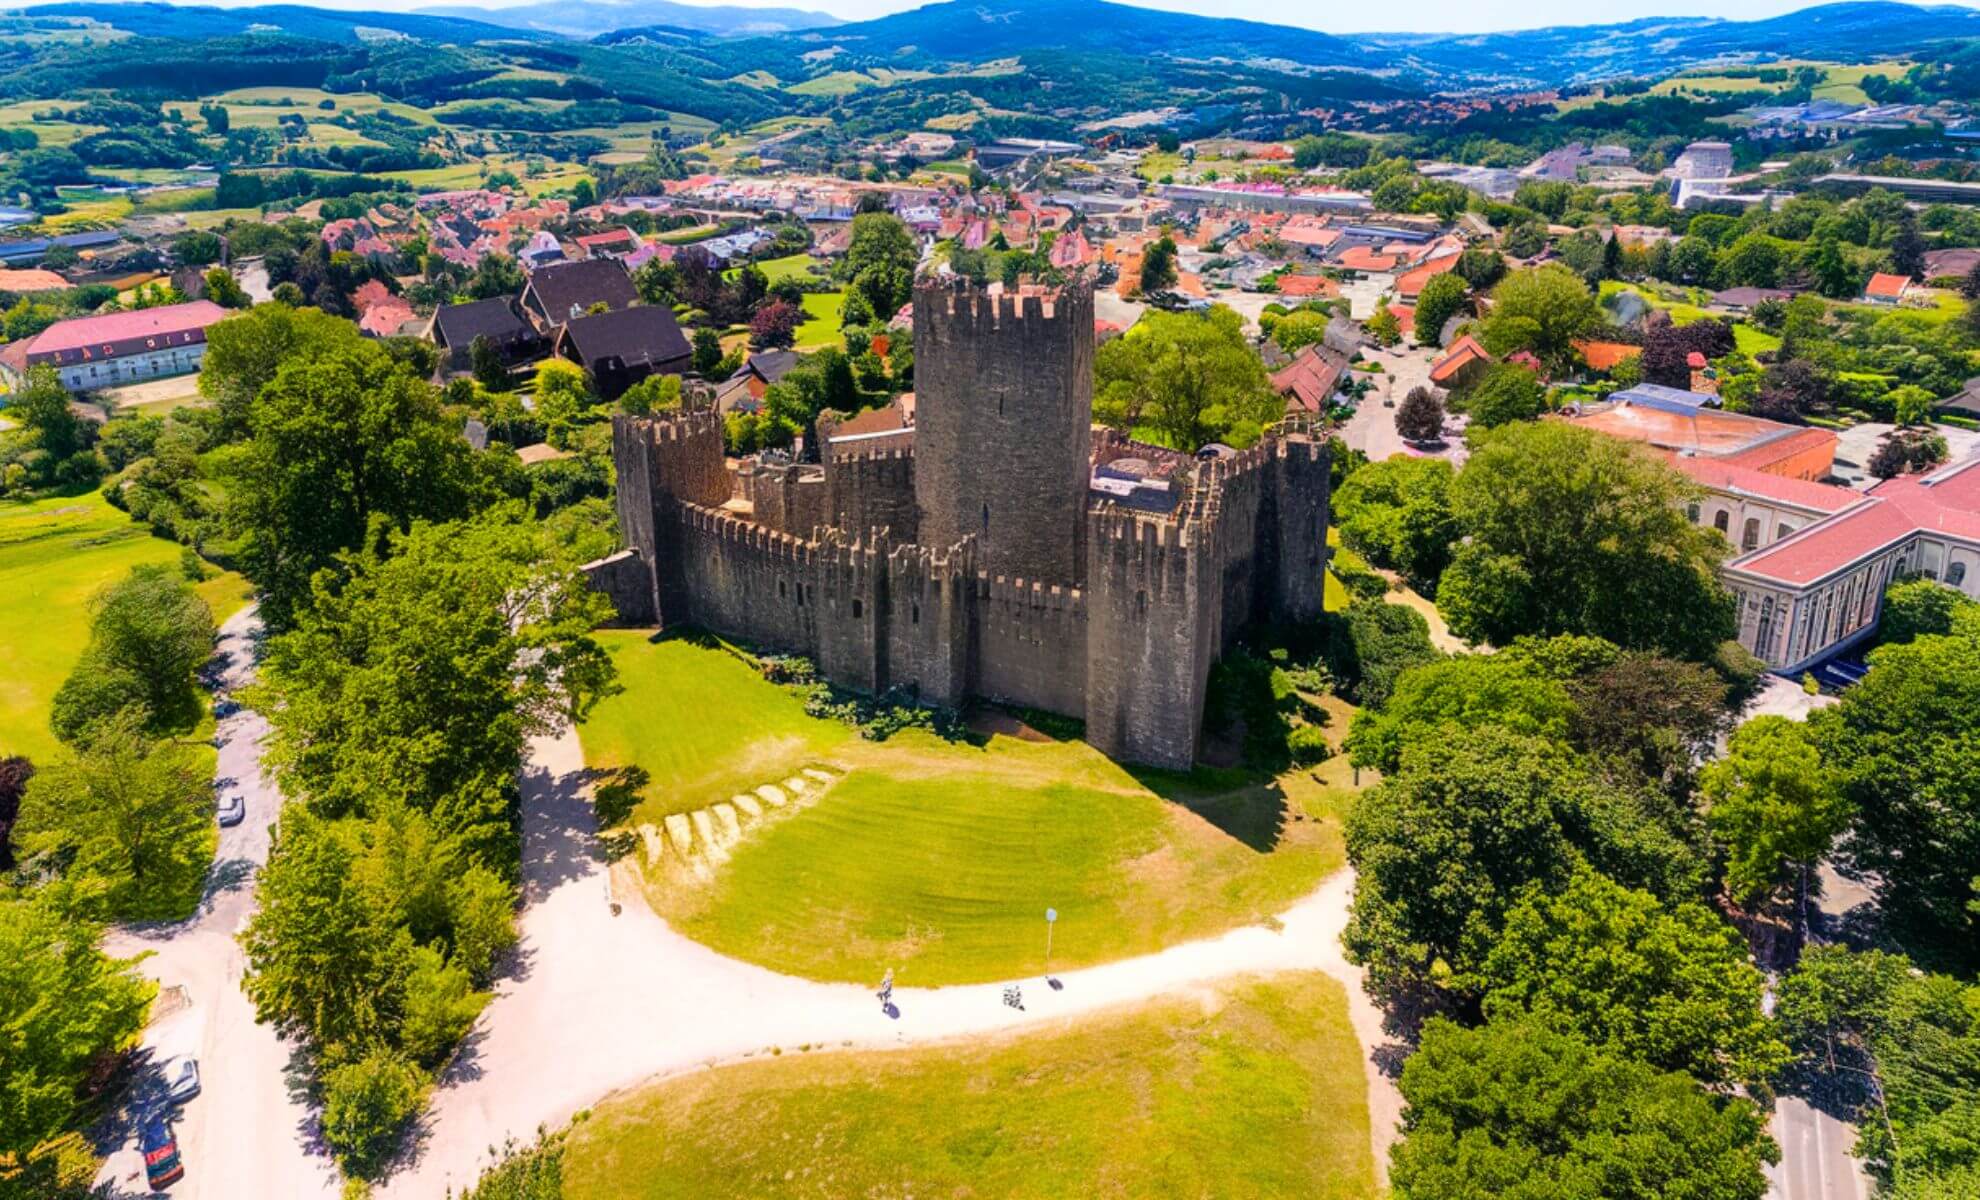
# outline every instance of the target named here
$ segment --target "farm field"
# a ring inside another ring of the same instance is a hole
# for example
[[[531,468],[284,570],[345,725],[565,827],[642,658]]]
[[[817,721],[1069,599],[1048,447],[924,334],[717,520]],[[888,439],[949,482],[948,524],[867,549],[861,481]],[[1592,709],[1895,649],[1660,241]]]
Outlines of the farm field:
[[[10,597],[9,611],[0,623],[0,659],[9,665],[0,676],[0,754],[21,753],[38,760],[55,752],[57,744],[47,726],[54,693],[80,658],[88,638],[88,600],[99,588],[120,578],[134,566],[151,563],[178,565],[181,547],[154,536],[105,501],[100,493],[0,504],[0,594]],[[250,596],[245,579],[227,572],[198,585],[219,622],[244,606]]]
[[[1122,768],[1080,741],[1056,741],[1010,722],[1002,732],[949,741],[916,729],[877,743],[859,740],[843,724],[806,717],[798,700],[727,651],[678,638],[652,642],[642,632],[607,632],[626,692],[603,702],[581,732],[588,763],[597,769],[637,765],[651,775],[625,826],[651,825],[818,766],[839,777],[814,803],[769,818],[729,851],[731,859],[704,878],[670,856],[646,868],[645,889],[656,910],[683,932],[724,953],[813,979],[865,980],[892,966],[903,985],[928,986],[1006,978],[1040,966],[1042,909],[1061,913],[1052,963],[1069,967],[1118,959],[1271,917],[1343,863],[1340,822],[1351,796],[1344,759],[1330,760],[1317,779],[1298,771],[1273,781],[1208,770],[1187,776]],[[1345,708],[1332,723],[1337,734],[1346,732]]]
[[[1045,1032],[975,1044],[875,1052],[794,1052],[678,1078],[607,1100],[569,1133],[564,1158],[564,1194],[570,1198],[926,1196],[1300,1196],[1316,1200],[1356,1200],[1375,1195],[1365,1083],[1341,985],[1322,975],[1297,973],[1232,982],[1211,992],[1066,1023]]]

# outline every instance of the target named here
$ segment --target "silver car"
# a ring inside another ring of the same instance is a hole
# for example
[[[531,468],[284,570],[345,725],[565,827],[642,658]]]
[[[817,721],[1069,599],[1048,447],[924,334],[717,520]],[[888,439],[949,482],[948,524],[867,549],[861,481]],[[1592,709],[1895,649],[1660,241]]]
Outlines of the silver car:
[[[229,827],[241,824],[245,818],[245,805],[244,798],[238,794],[222,798],[217,805],[217,819],[220,826]]]
[[[201,1087],[198,1066],[195,1059],[188,1057],[180,1061],[176,1069],[167,1069],[167,1097],[173,1104],[182,1104],[198,1095]]]

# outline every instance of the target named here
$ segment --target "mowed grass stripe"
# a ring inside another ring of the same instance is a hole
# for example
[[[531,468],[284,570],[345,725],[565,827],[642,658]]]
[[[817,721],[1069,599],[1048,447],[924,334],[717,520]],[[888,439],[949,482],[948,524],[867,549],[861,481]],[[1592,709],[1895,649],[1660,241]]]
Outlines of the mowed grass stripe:
[[[1024,1036],[891,1052],[785,1054],[675,1079],[608,1101],[577,1126],[566,1145],[563,1186],[569,1200],[761,1197],[776,1200],[856,1196],[1053,1196],[1115,1198],[1158,1196],[1298,1196],[1316,1200],[1362,1200],[1375,1195],[1364,1079],[1341,985],[1316,973],[1298,973],[1227,983],[1220,991],[1051,1026]]]

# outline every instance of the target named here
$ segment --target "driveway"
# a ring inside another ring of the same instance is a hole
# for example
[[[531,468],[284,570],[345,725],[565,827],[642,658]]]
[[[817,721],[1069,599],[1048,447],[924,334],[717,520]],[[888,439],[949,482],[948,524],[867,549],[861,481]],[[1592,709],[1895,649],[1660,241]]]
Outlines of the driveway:
[[[331,1160],[308,1149],[312,1119],[309,1108],[288,1087],[292,1049],[268,1027],[256,1023],[251,1005],[239,989],[245,960],[234,938],[253,910],[253,876],[266,859],[281,798],[259,769],[260,743],[269,726],[259,714],[242,709],[218,720],[216,794],[239,794],[246,802],[247,819],[222,831],[200,910],[177,925],[114,930],[105,940],[105,951],[116,956],[147,955],[139,970],[160,984],[159,1018],[146,1028],[126,1096],[97,1133],[99,1153],[107,1155],[96,1184],[114,1197],[149,1195],[134,1138],[136,1115],[159,1104],[166,1064],[185,1054],[198,1058],[203,1091],[184,1106],[173,1121],[187,1175],[171,1191],[181,1198],[336,1197],[339,1184]],[[252,605],[226,622],[220,632],[211,680],[230,693],[252,681],[261,623]]]
[[[490,1147],[532,1139],[540,1125],[555,1128],[612,1092],[783,1047],[887,1048],[1043,1024],[1180,991],[1239,973],[1321,969],[1343,982],[1351,1021],[1364,1048],[1376,1169],[1383,1178],[1402,1103],[1392,1081],[1376,1064],[1395,1059],[1378,1010],[1361,988],[1361,972],[1344,961],[1339,943],[1352,893],[1352,872],[1340,871],[1271,927],[1255,926],[1137,958],[1063,974],[1055,991],[1041,978],[1022,979],[1024,1011],[1003,1005],[1003,983],[895,991],[896,1016],[885,1015],[868,986],[809,982],[730,959],[671,930],[628,887],[620,893],[621,913],[611,914],[612,874],[596,853],[595,826],[578,739],[569,732],[535,740],[523,784],[525,814],[524,907],[518,970],[504,982],[437,1090],[408,1163],[378,1190],[379,1197],[430,1198],[471,1184],[489,1161]]]
[[[1398,348],[1385,350],[1367,349],[1362,356],[1382,369],[1380,374],[1372,375],[1376,386],[1360,401],[1353,416],[1338,431],[1348,446],[1367,455],[1371,462],[1396,456],[1441,457],[1460,467],[1469,453],[1463,441],[1464,416],[1447,416],[1444,441],[1435,447],[1418,447],[1405,442],[1395,431],[1395,409],[1383,402],[1399,402],[1417,386],[1429,386],[1429,372],[1438,351]]]

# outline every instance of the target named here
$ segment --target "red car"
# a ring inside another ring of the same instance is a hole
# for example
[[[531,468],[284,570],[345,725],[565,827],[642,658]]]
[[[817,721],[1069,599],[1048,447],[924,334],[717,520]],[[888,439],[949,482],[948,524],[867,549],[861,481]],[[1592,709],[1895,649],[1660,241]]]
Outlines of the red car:
[[[184,1170],[176,1141],[168,1123],[161,1117],[151,1117],[143,1122],[140,1132],[140,1144],[144,1157],[147,1181],[154,1190],[162,1190],[183,1177]]]

